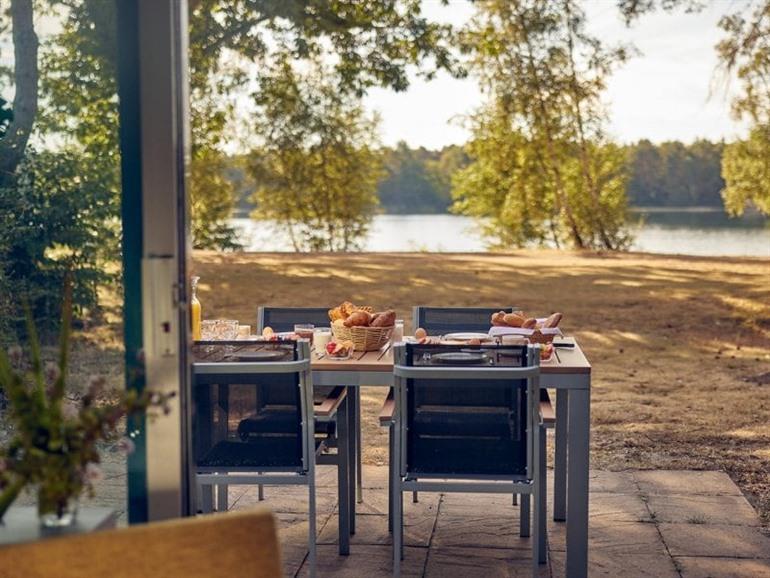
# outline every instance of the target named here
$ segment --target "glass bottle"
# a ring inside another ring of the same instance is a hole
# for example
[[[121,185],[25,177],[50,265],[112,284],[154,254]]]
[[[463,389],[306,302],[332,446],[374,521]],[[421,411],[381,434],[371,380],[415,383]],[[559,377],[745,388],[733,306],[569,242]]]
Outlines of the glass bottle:
[[[198,341],[202,339],[201,330],[201,304],[197,297],[197,288],[199,277],[194,275],[191,279],[192,294],[191,301],[191,325],[193,340]]]

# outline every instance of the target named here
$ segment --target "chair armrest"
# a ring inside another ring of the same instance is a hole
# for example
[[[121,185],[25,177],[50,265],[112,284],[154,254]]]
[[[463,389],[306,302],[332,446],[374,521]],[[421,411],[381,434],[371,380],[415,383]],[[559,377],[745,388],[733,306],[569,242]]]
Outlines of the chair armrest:
[[[347,388],[343,386],[338,386],[333,389],[329,393],[320,403],[314,403],[314,413],[316,417],[330,417],[334,415],[345,398],[347,394]]]
[[[542,424],[547,428],[551,428],[555,426],[555,412],[548,393],[546,389],[541,391],[540,408],[540,415]]]
[[[379,421],[381,427],[389,426],[392,422],[395,409],[394,390],[391,388],[379,414]]]

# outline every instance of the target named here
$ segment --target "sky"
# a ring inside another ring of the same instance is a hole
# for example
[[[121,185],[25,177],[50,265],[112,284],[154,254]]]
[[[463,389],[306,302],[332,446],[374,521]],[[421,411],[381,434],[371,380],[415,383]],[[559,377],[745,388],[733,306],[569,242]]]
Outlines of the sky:
[[[710,3],[705,10],[696,14],[658,12],[644,16],[628,29],[621,19],[614,0],[589,0],[586,5],[590,30],[606,43],[632,43],[639,53],[617,70],[609,80],[605,98],[610,120],[607,131],[615,140],[626,143],[645,138],[655,142],[670,140],[692,141],[698,138],[731,140],[744,134],[745,128],[730,116],[729,93],[721,76],[716,74],[717,60],[714,46],[721,36],[716,23],[724,11],[735,7],[735,1],[720,0]],[[380,89],[372,90],[366,99],[367,106],[379,112],[382,118],[382,142],[388,146],[404,139],[409,145],[435,149],[450,144],[462,144],[469,136],[460,118],[479,105],[483,98],[474,79],[454,79],[444,73],[432,81],[423,81],[415,76],[408,91],[401,93]],[[473,8],[464,0],[451,0],[450,6],[442,6],[439,0],[424,0],[424,11],[429,18],[461,25],[471,16]],[[727,88],[735,90],[734,81]]]

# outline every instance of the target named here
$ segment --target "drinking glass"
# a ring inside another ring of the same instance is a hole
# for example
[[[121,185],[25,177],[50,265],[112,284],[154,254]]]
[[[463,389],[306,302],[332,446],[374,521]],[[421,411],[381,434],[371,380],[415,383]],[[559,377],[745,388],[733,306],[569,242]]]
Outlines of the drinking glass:
[[[299,337],[304,339],[308,339],[312,345],[313,341],[314,325],[312,324],[294,324],[294,333]]]
[[[404,341],[404,319],[396,319],[394,328],[392,332],[391,339],[392,343],[398,343]]]
[[[322,327],[324,328],[315,328],[313,334],[313,342],[316,353],[326,353],[326,348],[327,344],[331,341],[332,333],[330,328]]]

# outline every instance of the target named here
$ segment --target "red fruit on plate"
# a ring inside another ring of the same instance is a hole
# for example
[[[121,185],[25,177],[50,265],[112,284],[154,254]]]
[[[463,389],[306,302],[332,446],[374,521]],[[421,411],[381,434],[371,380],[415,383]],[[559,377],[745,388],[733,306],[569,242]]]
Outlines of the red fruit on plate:
[[[336,343],[331,341],[326,344],[326,350],[328,354],[333,354],[335,351],[336,347]]]

